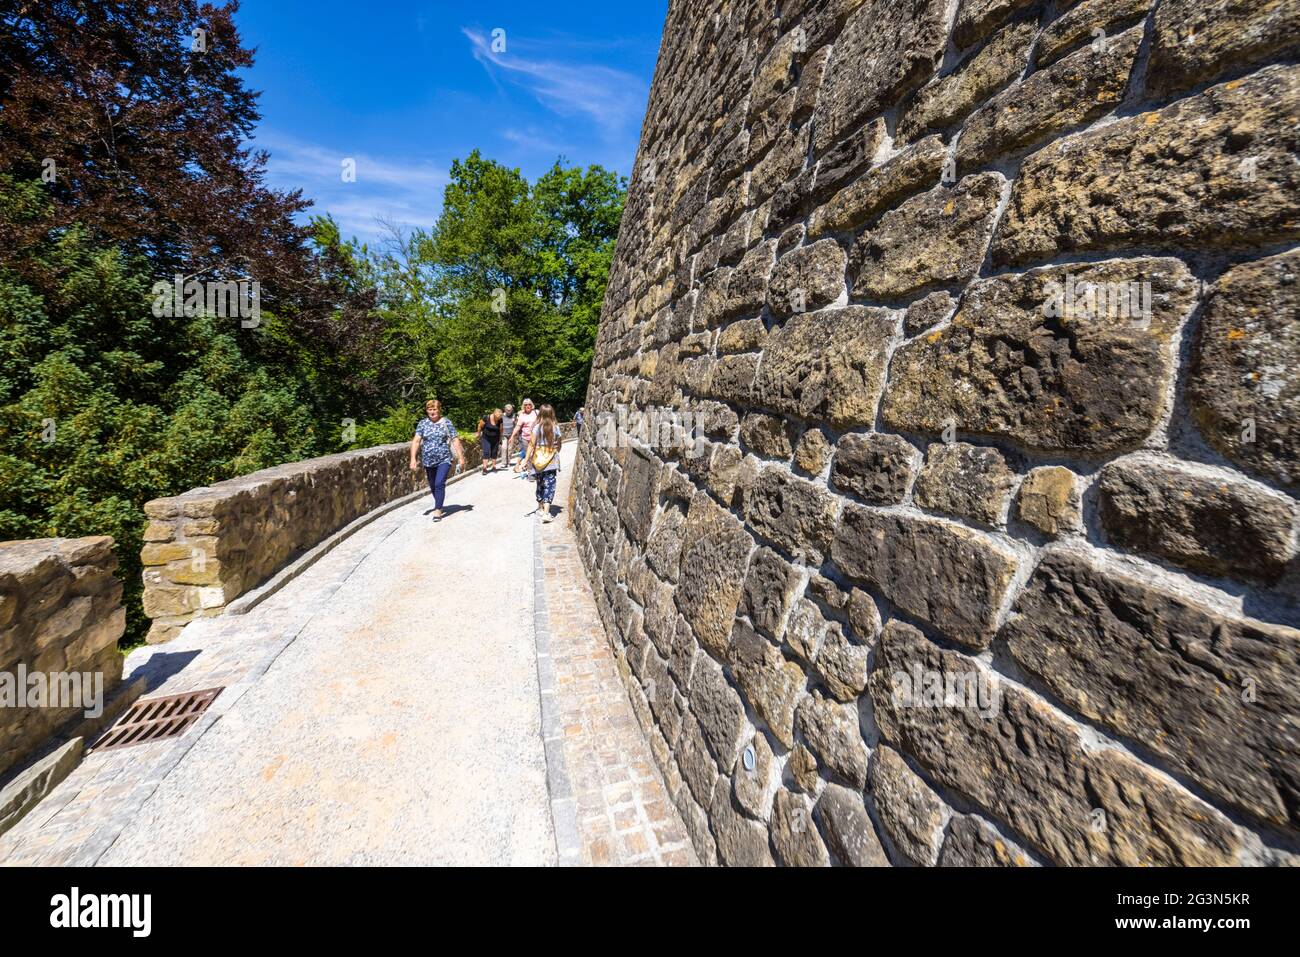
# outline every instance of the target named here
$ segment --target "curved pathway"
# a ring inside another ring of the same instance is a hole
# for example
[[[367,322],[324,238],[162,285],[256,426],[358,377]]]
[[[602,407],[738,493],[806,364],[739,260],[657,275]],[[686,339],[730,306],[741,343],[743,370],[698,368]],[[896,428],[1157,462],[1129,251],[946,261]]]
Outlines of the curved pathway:
[[[382,515],[344,540],[273,596],[246,613],[193,622],[173,643],[140,649],[128,658],[128,675],[149,678],[149,697],[217,686],[225,688],[204,718],[179,740],[91,754],[75,772],[0,842],[0,862],[125,865],[689,863],[693,857],[637,728],[592,610],[584,611],[571,535],[561,519],[544,526],[533,515],[532,484],[507,474],[472,475],[448,488],[449,516],[435,524],[428,496]],[[546,549],[567,561],[563,576],[544,566]],[[568,447],[558,502],[564,501],[574,450]],[[616,732],[621,740],[617,761],[600,742]],[[562,620],[552,629],[547,605],[558,605]]]

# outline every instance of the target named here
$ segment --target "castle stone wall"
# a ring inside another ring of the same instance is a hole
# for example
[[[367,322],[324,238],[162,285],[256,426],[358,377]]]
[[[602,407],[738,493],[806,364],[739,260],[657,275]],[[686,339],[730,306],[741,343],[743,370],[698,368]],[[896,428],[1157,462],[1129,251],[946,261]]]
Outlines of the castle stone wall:
[[[1300,577],[1296,559],[1300,477],[1300,7],[1298,0],[764,0],[671,3],[601,322],[573,505],[584,559],[632,699],[701,859],[728,864],[1194,864],[1294,862],[1300,839]]]

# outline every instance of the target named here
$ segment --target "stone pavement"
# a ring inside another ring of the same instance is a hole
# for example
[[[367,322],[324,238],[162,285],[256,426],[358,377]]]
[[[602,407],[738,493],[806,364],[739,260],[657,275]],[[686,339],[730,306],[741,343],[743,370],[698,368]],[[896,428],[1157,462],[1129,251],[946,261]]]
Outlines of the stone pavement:
[[[563,519],[543,526],[532,515],[532,484],[500,474],[469,477],[449,488],[450,516],[433,524],[425,498],[378,517],[249,613],[196,621],[171,643],[136,650],[127,660],[128,677],[147,676],[150,697],[214,687],[225,688],[203,719],[178,740],[91,754],[43,803],[0,840],[0,864],[453,864],[688,863],[692,856],[621,686]],[[550,641],[540,669],[552,692],[546,704],[564,740],[544,746],[537,642]],[[535,607],[533,561],[534,544],[541,545],[546,584]],[[573,446],[564,454],[565,478],[572,472]]]
[[[565,515],[553,522],[539,525],[545,565],[544,577],[559,706],[558,721],[575,800],[582,864],[689,865],[698,863],[687,833],[669,796],[627,697],[578,553],[576,540]],[[557,484],[557,503],[567,502],[573,468],[567,468]]]

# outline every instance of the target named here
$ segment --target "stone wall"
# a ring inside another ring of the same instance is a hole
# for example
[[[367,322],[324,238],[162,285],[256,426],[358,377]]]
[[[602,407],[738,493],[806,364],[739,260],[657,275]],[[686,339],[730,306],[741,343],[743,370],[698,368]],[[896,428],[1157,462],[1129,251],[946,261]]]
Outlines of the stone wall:
[[[1136,864],[1293,863],[1300,843],[1300,624],[1296,494],[1300,492],[1300,66],[1300,0],[699,0],[672,0],[606,300],[588,399],[574,511],[585,563],[634,703],[701,858],[729,864]],[[690,415],[692,442],[618,424],[628,411]]]
[[[409,471],[409,446],[405,443],[333,455],[275,467],[146,503],[147,525],[142,553],[145,613],[153,620],[148,636],[150,643],[170,640],[191,618],[218,614],[231,600],[259,585],[324,538],[377,507],[426,486],[425,473]],[[477,465],[479,451],[464,441],[468,466]]]
[[[63,725],[83,716],[85,707],[53,707],[64,700],[60,684],[56,702],[53,694],[32,707],[34,686],[24,681],[24,707],[16,707],[19,680],[39,673],[41,689],[52,688],[51,675],[100,674],[105,700],[122,677],[122,658],[116,647],[125,627],[125,613],[121,603],[122,587],[115,575],[117,564],[110,537],[0,542],[0,777],[41,746]],[[4,700],[8,694],[16,695],[13,701]]]

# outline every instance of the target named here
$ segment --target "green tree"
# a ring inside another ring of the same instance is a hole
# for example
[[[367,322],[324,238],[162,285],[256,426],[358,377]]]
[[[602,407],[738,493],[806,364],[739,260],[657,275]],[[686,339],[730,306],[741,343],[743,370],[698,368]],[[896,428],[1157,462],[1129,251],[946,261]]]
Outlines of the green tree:
[[[459,427],[470,430],[484,411],[529,394],[538,402],[551,402],[562,416],[570,415],[583,401],[607,277],[626,192],[626,179],[598,166],[570,167],[559,161],[531,185],[520,171],[486,159],[477,151],[452,164],[440,219],[431,230],[396,235],[386,251],[372,257],[379,293],[378,308],[389,337],[390,355],[402,364],[403,401],[381,420],[369,422],[359,431],[358,440],[399,440],[408,436],[425,395],[438,395]]]

